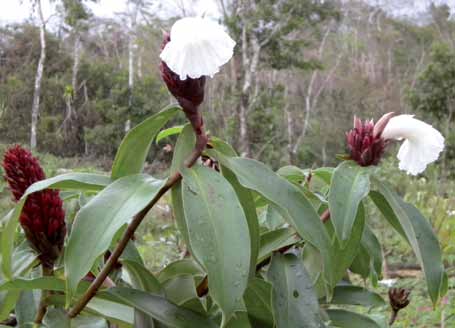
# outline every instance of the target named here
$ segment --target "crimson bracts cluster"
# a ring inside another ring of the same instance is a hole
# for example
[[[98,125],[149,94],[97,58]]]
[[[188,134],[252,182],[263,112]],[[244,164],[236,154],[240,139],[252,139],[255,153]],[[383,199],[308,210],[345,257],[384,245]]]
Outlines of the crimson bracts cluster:
[[[59,195],[58,191],[48,189],[29,195],[25,203],[19,220],[21,225],[25,232],[27,238],[33,247],[40,255],[40,259],[43,265],[51,267],[60,254],[63,247],[64,238],[66,233],[65,214],[62,201]],[[21,198],[29,186],[38,181],[45,179],[45,174],[38,161],[29,151],[17,145],[7,150],[4,156],[3,165],[5,173],[5,178],[8,183],[16,202]]]
[[[385,147],[385,140],[381,138],[380,134],[376,133],[373,120],[362,122],[359,118],[355,117],[354,120],[354,128],[347,133],[347,141],[351,159],[357,162],[359,165],[364,166],[377,165],[384,153]]]

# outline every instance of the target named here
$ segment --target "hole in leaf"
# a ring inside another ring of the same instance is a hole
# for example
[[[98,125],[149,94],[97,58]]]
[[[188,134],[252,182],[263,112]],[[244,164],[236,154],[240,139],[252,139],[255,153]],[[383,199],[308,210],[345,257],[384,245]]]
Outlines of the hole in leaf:
[[[297,290],[294,290],[293,292],[293,296],[296,298],[300,297],[299,296],[299,294]]]

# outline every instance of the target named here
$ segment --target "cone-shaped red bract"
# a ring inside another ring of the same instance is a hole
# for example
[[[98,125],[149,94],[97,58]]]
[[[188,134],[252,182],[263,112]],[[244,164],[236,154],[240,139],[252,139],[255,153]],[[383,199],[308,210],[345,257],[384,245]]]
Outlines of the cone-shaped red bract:
[[[44,265],[51,266],[59,256],[62,248],[66,232],[65,215],[62,201],[59,195],[58,191],[48,189],[29,195],[25,203],[19,220],[21,225],[25,232],[27,238],[35,249],[40,253],[40,259]],[[14,146],[6,151],[3,162],[3,166],[5,173],[5,178],[8,183],[14,197],[15,201],[19,200],[25,192],[29,186],[38,181],[45,179],[45,174],[38,161],[29,151],[19,146]]]

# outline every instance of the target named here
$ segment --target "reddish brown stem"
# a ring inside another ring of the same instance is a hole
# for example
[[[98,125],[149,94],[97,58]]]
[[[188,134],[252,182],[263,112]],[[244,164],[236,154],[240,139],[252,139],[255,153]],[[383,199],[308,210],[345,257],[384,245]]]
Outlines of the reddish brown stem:
[[[74,306],[69,310],[68,315],[71,319],[78,315],[95,295],[114,267],[122,253],[138,227],[149,211],[167,191],[180,181],[181,177],[180,173],[177,172],[171,176],[163,187],[144,209],[135,216],[129,225],[127,229],[106,263],[99,274],[84,294]],[[196,144],[193,151],[185,163],[186,167],[190,167],[195,163],[202,153],[206,146],[208,140],[202,125],[196,132]]]

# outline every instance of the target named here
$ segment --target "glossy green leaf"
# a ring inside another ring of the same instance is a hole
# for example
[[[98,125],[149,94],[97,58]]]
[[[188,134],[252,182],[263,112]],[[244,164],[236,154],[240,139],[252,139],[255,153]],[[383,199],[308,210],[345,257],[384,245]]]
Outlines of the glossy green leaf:
[[[361,202],[359,208],[356,214],[356,218],[353,224],[353,229],[349,240],[343,249],[340,242],[337,238],[333,237],[333,246],[334,258],[333,260],[335,265],[334,274],[335,280],[338,281],[345,275],[347,270],[351,265],[353,261],[358,253],[361,243],[361,239],[363,234],[365,223],[365,211]],[[329,228],[332,226],[328,225],[327,227]]]
[[[234,189],[241,204],[247,220],[248,228],[250,239],[250,248],[251,252],[250,261],[250,277],[254,277],[256,270],[256,265],[259,252],[260,242],[260,230],[258,218],[254,201],[253,197],[250,191],[242,186],[232,171],[222,166],[222,174],[231,185]]]
[[[97,258],[108,250],[114,236],[121,227],[126,224],[150,202],[166,182],[147,175],[134,175],[118,179],[90,200],[90,202],[79,211],[75,219],[65,252],[65,275],[67,279],[68,297],[74,292],[79,282],[90,270]]]
[[[262,163],[254,160],[243,158],[230,158],[222,155],[215,151],[211,150],[210,154],[216,158],[224,165],[234,172],[242,185],[259,193],[280,208],[281,213],[290,224],[292,224],[302,238],[311,243],[319,249],[324,260],[326,277],[331,285],[335,284],[331,275],[332,266],[331,245],[330,239],[324,226],[315,210],[311,204],[297,187],[275,173]]]
[[[300,239],[294,230],[290,228],[283,228],[267,232],[261,235],[260,240],[260,247],[258,259],[257,263],[261,262],[271,255],[272,252],[280,249],[284,247],[292,245],[300,241]]]
[[[423,270],[427,284],[428,292],[435,305],[447,291],[448,279],[442,261],[442,256],[440,246],[436,236],[428,220],[412,205],[405,202],[393,191],[383,183],[375,181],[379,191],[388,204],[388,208],[379,204],[378,208],[384,216],[387,216],[389,221],[399,222],[411,246]],[[389,218],[392,213],[394,217]]]
[[[170,172],[170,176],[177,172],[181,170],[184,166],[185,160],[189,157],[193,150],[196,140],[194,132],[190,124],[186,124],[183,129],[177,140],[171,165]]]
[[[370,188],[369,172],[367,168],[362,167],[351,161],[345,161],[336,168],[333,175],[329,195],[329,207],[331,216],[331,220],[334,226],[336,235],[340,242],[340,246],[344,249],[350,237],[356,217],[358,207],[363,198],[368,195]]]
[[[250,235],[251,247],[250,245],[251,253],[250,277],[253,277],[255,273],[255,269],[260,245],[260,228],[254,198],[251,191],[242,186],[233,172],[226,167],[221,165],[221,171],[224,176],[231,184],[236,192],[244,211],[247,221]],[[218,148],[225,156],[237,156],[235,150],[228,144],[218,140]]]
[[[69,319],[64,310],[59,308],[49,308],[44,318],[43,322],[45,327],[52,328],[56,327],[61,328],[108,328],[109,326],[108,322],[103,318],[85,315],[80,315],[73,319]]]
[[[16,230],[20,224],[18,219],[22,210],[25,200],[21,200],[16,206],[13,210],[8,213],[8,219],[6,220],[6,224],[2,232],[0,241],[2,258],[1,265],[4,279],[12,279],[13,275],[12,264],[12,258],[14,243],[16,235]]]
[[[251,328],[255,326],[252,326],[248,317],[248,314],[245,312],[240,312],[236,314],[236,316],[231,319],[226,326],[226,328]]]
[[[186,275],[201,276],[205,275],[202,269],[193,259],[189,258],[184,259],[175,261],[171,263],[162,270],[158,275],[158,279],[160,283],[162,283],[170,279],[180,275]]]
[[[217,325],[209,319],[197,313],[171,303],[164,298],[163,297],[132,289],[115,287],[105,292],[121,301],[151,316],[169,327],[184,328],[217,327]]]
[[[34,278],[17,278],[13,280],[1,283],[0,286],[0,291],[12,291],[35,290],[45,290],[60,291],[64,291],[65,287],[65,281],[55,277],[45,276],[44,277]]]
[[[184,126],[182,125],[178,125],[180,126],[176,126],[160,131],[158,134],[156,138],[156,143],[158,143],[162,140],[168,137],[173,135],[180,134],[183,129]]]
[[[94,314],[99,315],[105,318],[113,323],[116,323],[122,327],[128,326],[129,327],[133,327],[134,321],[134,309],[130,306],[122,304],[108,300],[95,297],[87,304],[86,310]]]
[[[30,186],[26,191],[26,195],[42,190],[47,189],[56,189],[68,191],[74,191],[72,190],[83,191],[90,191],[95,192],[101,190],[112,182],[109,176],[100,174],[88,173],[84,173],[74,172],[60,175],[44,180],[39,181]]]
[[[245,305],[247,309],[250,320],[254,327],[273,327],[274,323],[272,311],[272,288],[270,284],[262,279],[255,278],[250,280],[249,284],[245,292],[244,297]]]
[[[151,273],[141,264],[133,261],[123,260],[122,262],[123,266],[127,271],[132,283],[133,288],[149,292],[156,294],[162,294],[162,287],[161,285],[152,273]],[[141,328],[154,327],[154,323],[152,318],[146,314],[136,309],[134,311],[134,322],[135,328]]]
[[[368,316],[353,312],[341,309],[328,309],[327,312],[331,322],[331,325],[341,328],[381,328],[381,326],[374,320]]]
[[[195,284],[194,277],[190,275],[179,275],[175,277],[166,281],[163,285],[165,291],[166,299],[177,305],[182,305],[189,301],[193,299],[197,299],[198,297]]]
[[[274,253],[267,275],[267,280],[272,284],[272,305],[275,322],[277,328],[298,327],[325,327],[320,314],[320,310],[316,295],[313,289],[313,284],[300,259],[292,254],[286,254]]]
[[[159,294],[161,291],[161,286],[159,282],[155,276],[146,268],[142,265],[138,263],[133,261],[123,260],[121,262],[128,273],[131,279],[132,284],[135,289],[139,289],[145,291]]]
[[[380,295],[364,288],[359,286],[347,285],[340,285],[335,287],[333,297],[330,304],[353,305],[359,305],[369,307],[377,307],[382,306],[386,304]]]
[[[177,140],[170,170],[170,176],[181,170],[184,166],[185,159],[191,154],[195,144],[195,136],[190,124],[186,124]],[[187,247],[191,252],[191,246],[188,235],[188,229],[185,218],[185,214],[183,209],[182,188],[180,181],[171,189],[171,198],[173,211],[177,226]]]
[[[17,320],[19,327],[32,327],[33,322],[36,315],[36,312],[39,304],[39,300],[34,297],[33,291],[22,291],[19,297],[14,310]]]
[[[35,183],[28,188],[13,210],[8,215],[5,228],[0,241],[2,256],[2,270],[3,274],[6,279],[11,279],[13,275],[11,257],[13,253],[13,249],[16,230],[19,224],[19,217],[21,213],[27,197],[31,194],[46,189],[74,190],[95,191],[102,189],[110,182],[110,178],[104,175],[84,173],[68,173],[44,180]]]
[[[250,240],[247,222],[243,209],[232,186],[218,172],[196,164],[193,168],[183,171],[183,179],[182,194],[186,223],[188,228],[189,238],[193,255],[205,268],[208,275],[210,295],[219,306],[223,314],[222,326],[228,321],[234,312],[243,310],[241,299],[247,285],[250,266]]]
[[[13,310],[20,295],[20,291],[15,290],[11,291],[0,292],[0,322],[8,318],[11,311]]]
[[[269,230],[273,230],[277,229],[282,226],[286,222],[279,210],[275,205],[271,204],[269,204],[266,209],[265,212],[265,217],[264,224]]]
[[[170,105],[158,113],[148,118],[138,125],[129,131],[122,141],[119,147],[112,167],[112,171],[111,175],[112,179],[117,179],[124,176],[142,173],[143,167],[152,142],[159,131],[181,108],[175,105]]]

